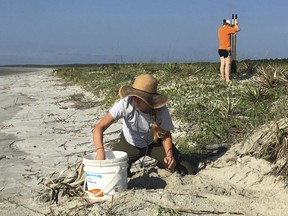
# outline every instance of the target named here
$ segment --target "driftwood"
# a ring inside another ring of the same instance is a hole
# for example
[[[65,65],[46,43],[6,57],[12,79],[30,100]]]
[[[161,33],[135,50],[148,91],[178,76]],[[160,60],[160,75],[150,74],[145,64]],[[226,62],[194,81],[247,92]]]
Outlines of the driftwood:
[[[56,178],[52,179],[50,178],[47,183],[42,182],[40,183],[44,184],[44,188],[40,193],[40,197],[39,195],[38,199],[45,202],[49,201],[51,205],[52,204],[54,203],[58,204],[61,203],[62,198],[65,197],[72,198],[79,197],[83,197],[84,194],[82,186],[83,183],[85,178],[85,173],[83,169],[83,166],[82,161],[79,161],[74,164],[61,171],[59,175]],[[54,172],[51,176],[55,175],[55,173]]]

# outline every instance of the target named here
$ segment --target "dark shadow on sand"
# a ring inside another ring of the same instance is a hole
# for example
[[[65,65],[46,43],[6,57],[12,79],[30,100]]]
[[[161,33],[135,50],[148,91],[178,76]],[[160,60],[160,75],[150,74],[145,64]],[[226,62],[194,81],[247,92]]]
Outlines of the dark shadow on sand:
[[[161,189],[165,188],[167,184],[164,180],[159,177],[154,177],[149,175],[153,172],[156,172],[157,174],[157,170],[156,168],[152,168],[148,170],[146,171],[148,172],[143,173],[143,175],[133,178],[130,179],[128,183],[128,188],[131,189],[133,188],[138,189]]]
[[[227,152],[228,148],[226,147],[219,147],[218,149],[208,153],[203,154],[193,153],[190,155],[190,159],[189,160],[194,170],[194,174],[196,174],[202,170],[206,168],[207,164],[208,164],[215,161],[220,158]]]

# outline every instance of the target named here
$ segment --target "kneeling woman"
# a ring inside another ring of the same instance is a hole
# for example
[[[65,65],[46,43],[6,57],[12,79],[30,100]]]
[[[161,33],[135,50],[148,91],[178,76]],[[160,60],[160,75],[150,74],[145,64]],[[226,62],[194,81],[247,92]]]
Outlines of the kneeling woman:
[[[152,76],[148,74],[143,74],[136,77],[133,86],[124,86],[119,89],[119,95],[121,99],[116,102],[105,116],[100,121],[93,130],[93,140],[97,152],[96,157],[97,160],[105,160],[105,152],[103,142],[103,133],[112,123],[122,118],[122,130],[120,142],[112,149],[116,151],[123,151],[127,152],[129,160],[128,175],[130,174],[130,168],[132,164],[142,157],[149,156],[157,160],[159,168],[164,168],[173,171],[176,169],[180,174],[192,174],[193,170],[190,164],[186,162],[182,163],[179,158],[179,152],[173,143],[170,131],[174,129],[174,126],[168,109],[166,105],[169,101],[167,97],[157,93],[157,80]],[[185,164],[185,168],[182,164]]]

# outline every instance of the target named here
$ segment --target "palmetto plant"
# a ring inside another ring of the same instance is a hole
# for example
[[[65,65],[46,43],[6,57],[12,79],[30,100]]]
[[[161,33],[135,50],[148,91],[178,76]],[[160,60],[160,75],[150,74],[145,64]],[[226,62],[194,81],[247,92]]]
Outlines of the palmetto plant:
[[[271,88],[278,84],[280,80],[279,76],[284,70],[285,69],[277,65],[270,65],[263,67],[265,66],[261,65],[256,68],[256,69],[258,77],[259,78],[257,82],[262,86],[266,88]]]
[[[253,102],[255,104],[263,99],[265,99],[268,95],[267,89],[262,87],[263,86],[259,86],[253,87],[247,86],[244,91],[245,95],[249,101]]]
[[[288,70],[285,70],[283,67],[279,73],[279,79],[283,82],[288,84]]]
[[[169,73],[176,73],[181,70],[180,69],[180,68],[178,64],[176,63],[169,63],[164,66],[164,70]]]
[[[220,109],[221,107],[220,112],[222,116],[228,116],[232,115],[234,110],[238,103],[239,103],[240,99],[238,99],[232,98],[228,95],[224,101],[222,103]]]

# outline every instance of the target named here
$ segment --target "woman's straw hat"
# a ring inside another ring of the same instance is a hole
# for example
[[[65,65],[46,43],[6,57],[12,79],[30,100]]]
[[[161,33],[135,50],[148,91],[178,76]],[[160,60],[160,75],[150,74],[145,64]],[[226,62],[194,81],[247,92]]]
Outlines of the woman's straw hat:
[[[123,98],[127,96],[135,96],[141,99],[154,109],[157,109],[162,107],[168,103],[169,99],[165,96],[157,93],[157,81],[152,75],[148,74],[144,74],[137,76],[132,87],[130,86],[122,86],[119,90],[119,94],[120,98]]]

